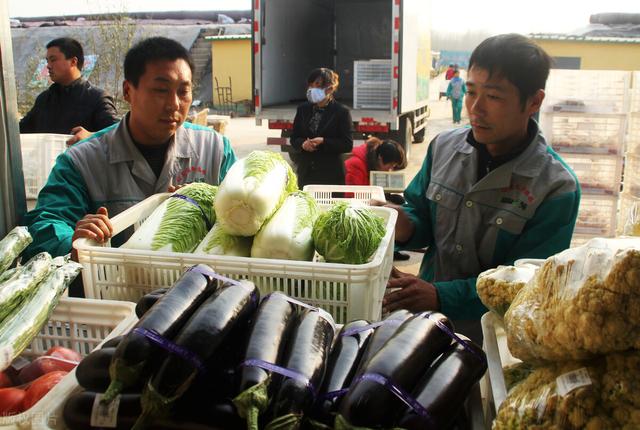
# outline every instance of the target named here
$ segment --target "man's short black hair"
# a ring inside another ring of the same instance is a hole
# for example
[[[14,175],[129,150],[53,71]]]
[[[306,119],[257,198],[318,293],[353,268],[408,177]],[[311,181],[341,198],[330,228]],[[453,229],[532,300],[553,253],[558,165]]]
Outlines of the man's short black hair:
[[[187,50],[181,44],[174,40],[163,37],[153,37],[142,40],[135,45],[126,53],[124,63],[124,79],[132,83],[134,87],[137,87],[141,76],[145,73],[145,68],[147,63],[160,60],[165,60],[174,61],[180,59],[186,61],[190,68],[192,75],[192,80],[195,69],[194,64]]]
[[[475,67],[487,70],[490,77],[495,73],[505,78],[518,88],[523,108],[529,97],[533,96],[538,90],[545,88],[552,60],[550,56],[540,47],[522,35],[516,34],[504,34],[491,37],[480,43],[472,52],[469,62],[468,70]]]
[[[58,47],[58,48],[64,55],[66,60],[75,57],[77,58],[77,69],[82,70],[84,63],[84,55],[82,45],[76,40],[72,38],[64,37],[62,38],[58,38],[50,41],[46,46],[47,49],[54,47]]]

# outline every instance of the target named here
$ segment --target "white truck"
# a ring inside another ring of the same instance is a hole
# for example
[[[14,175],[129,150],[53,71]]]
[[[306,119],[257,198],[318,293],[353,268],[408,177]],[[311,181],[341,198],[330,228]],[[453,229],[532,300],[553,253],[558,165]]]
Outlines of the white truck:
[[[318,67],[330,67],[340,75],[340,86],[335,99],[350,108],[355,130],[355,140],[370,134],[397,139],[409,154],[412,141],[423,142],[429,113],[428,103],[431,62],[429,3],[423,0],[252,0],[253,18],[253,82],[256,123],[261,126],[263,120],[268,120],[269,128],[282,130],[282,138],[271,138],[268,143],[281,145],[286,150],[297,106],[305,100],[306,79],[311,70]]]

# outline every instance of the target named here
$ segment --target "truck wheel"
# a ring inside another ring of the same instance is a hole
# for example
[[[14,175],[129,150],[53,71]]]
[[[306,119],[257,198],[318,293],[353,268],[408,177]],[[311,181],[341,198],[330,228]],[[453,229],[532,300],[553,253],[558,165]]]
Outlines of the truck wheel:
[[[426,132],[426,127],[424,127],[413,135],[414,143],[423,143],[425,138]]]

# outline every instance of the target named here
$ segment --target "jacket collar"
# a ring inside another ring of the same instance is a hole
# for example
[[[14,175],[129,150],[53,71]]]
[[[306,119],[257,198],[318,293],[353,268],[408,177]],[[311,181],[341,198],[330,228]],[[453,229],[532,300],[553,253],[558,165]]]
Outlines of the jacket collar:
[[[115,131],[116,138],[113,142],[122,142],[122,144],[111,144],[109,150],[109,162],[112,164],[129,161],[134,161],[141,158],[144,159],[136,147],[130,134],[127,123],[130,114],[128,112],[121,121]],[[190,135],[182,124],[177,130],[176,134],[172,137],[168,151],[173,157],[184,159],[189,159],[196,156],[196,151]]]

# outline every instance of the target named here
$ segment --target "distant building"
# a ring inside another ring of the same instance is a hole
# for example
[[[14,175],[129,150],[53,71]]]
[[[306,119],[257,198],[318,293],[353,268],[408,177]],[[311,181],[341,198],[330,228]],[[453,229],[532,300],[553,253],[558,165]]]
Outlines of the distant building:
[[[555,61],[554,68],[563,69],[612,70],[640,70],[640,14],[600,14],[591,16],[589,26],[567,34],[549,33],[538,33],[530,34],[529,37],[553,57]]]
[[[251,34],[239,34],[235,35],[208,36],[204,38],[211,43],[211,48],[213,99],[214,107],[222,102],[218,99],[225,94],[225,88],[230,88],[229,102],[236,103],[252,99],[252,75],[251,67],[252,57]]]

